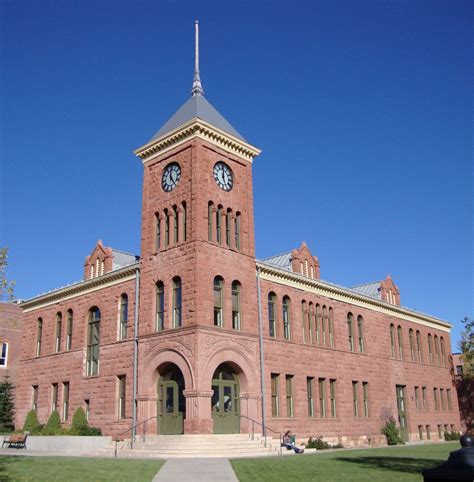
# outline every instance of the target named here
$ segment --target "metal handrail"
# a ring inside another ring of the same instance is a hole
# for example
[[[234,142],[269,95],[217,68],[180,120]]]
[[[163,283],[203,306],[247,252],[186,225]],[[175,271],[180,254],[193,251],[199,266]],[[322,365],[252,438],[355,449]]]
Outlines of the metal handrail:
[[[117,458],[117,451],[118,437],[122,435],[127,433],[132,430],[135,429],[135,434],[136,432],[136,428],[142,425],[144,425],[144,432],[141,436],[143,441],[145,441],[146,437],[146,423],[151,420],[159,418],[157,416],[153,416],[137,424],[133,425],[126,430],[122,432],[115,435],[115,458]],[[131,441],[130,448],[133,449],[133,444],[135,440],[136,436],[136,435],[132,437]]]
[[[239,415],[240,418],[244,418],[250,420],[252,423],[252,440],[254,440],[255,429],[254,425],[256,424],[262,427],[262,434],[264,437],[264,446],[267,447],[267,437],[266,432],[267,430],[271,432],[279,435],[279,450],[280,456],[282,453],[282,436],[281,432],[280,432],[273,430],[267,426],[264,425],[260,422],[249,417],[245,415]]]

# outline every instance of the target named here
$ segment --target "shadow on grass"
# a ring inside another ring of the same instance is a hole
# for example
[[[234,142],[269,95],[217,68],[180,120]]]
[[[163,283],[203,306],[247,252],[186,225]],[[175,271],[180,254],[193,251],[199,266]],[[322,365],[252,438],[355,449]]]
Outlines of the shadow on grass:
[[[5,462],[5,458],[1,457],[0,458],[0,481],[3,482],[8,482],[12,481],[11,477],[8,476]]]
[[[435,467],[445,461],[441,459],[427,459],[404,457],[392,457],[386,456],[384,457],[337,457],[336,460],[353,463],[358,465],[362,468],[370,468],[409,473],[414,474],[420,474],[423,469]]]

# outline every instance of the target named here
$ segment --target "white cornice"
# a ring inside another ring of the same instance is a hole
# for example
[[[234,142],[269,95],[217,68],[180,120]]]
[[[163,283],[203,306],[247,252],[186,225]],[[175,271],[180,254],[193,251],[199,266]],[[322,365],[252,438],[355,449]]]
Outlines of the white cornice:
[[[273,267],[261,262],[257,262],[257,267],[260,271],[260,279],[306,291],[316,295],[328,297],[335,300],[344,302],[374,311],[392,316],[446,332],[450,332],[451,324],[437,318],[399,306],[390,304],[384,301],[375,299],[355,292],[346,288],[341,287],[319,280],[310,279],[302,275]]]
[[[160,137],[151,141],[134,151],[134,154],[142,160],[143,165],[155,157],[168,151],[193,138],[199,138],[208,142],[234,155],[236,155],[250,162],[262,151],[252,145],[215,127],[199,118],[195,118],[190,121]]]
[[[27,313],[36,309],[43,308],[53,304],[67,300],[119,284],[134,279],[136,270],[139,268],[139,262],[135,264],[110,272],[98,277],[76,283],[22,302],[19,306],[23,308],[23,313]]]

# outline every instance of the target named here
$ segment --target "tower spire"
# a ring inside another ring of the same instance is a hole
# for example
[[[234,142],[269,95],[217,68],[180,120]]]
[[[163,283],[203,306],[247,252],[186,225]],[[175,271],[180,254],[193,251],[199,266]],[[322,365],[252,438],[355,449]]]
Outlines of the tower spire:
[[[194,76],[192,88],[192,93],[191,91],[192,96],[199,95],[203,95],[204,93],[201,83],[199,67],[199,23],[197,19],[195,22],[195,61]]]

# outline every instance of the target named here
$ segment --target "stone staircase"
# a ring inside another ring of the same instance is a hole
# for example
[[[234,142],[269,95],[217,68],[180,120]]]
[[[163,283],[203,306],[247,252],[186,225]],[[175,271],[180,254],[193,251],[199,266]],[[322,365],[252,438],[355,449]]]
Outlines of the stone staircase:
[[[267,436],[267,447],[264,446],[264,438],[257,434],[252,441],[250,434],[207,434],[203,435],[149,435],[143,440],[141,436],[137,436],[133,449],[130,448],[130,438],[117,443],[117,458],[211,458],[222,457],[229,458],[269,456],[279,454],[279,441]],[[88,455],[115,457],[115,441],[99,451]]]

